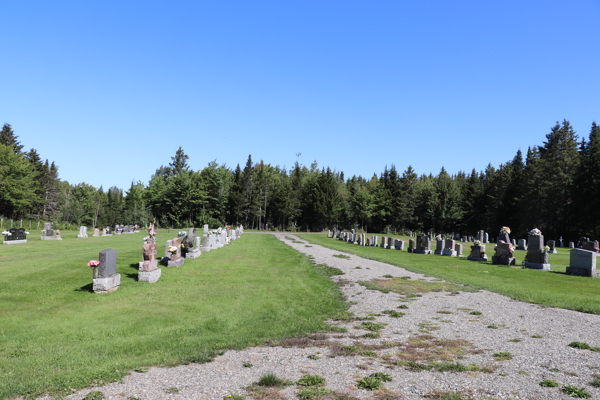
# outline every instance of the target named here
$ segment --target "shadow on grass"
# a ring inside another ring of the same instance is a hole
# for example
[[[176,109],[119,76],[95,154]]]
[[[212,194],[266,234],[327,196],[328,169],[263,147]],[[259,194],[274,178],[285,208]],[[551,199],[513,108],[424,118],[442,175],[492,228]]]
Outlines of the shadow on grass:
[[[93,293],[93,283],[89,283],[89,284],[83,286],[77,289],[75,289],[75,291],[84,292],[88,292]]]
[[[137,282],[138,280],[138,275],[140,274],[136,273],[125,273],[126,277],[133,280]]]
[[[131,265],[130,263],[130,268],[132,268],[138,270],[139,270],[139,263],[132,263]]]

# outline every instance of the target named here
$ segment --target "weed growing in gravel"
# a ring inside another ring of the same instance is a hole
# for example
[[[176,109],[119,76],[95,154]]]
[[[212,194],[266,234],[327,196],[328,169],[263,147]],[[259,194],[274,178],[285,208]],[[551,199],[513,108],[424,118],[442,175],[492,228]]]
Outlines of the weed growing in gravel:
[[[309,245],[305,245],[305,247],[314,247],[310,245]]]
[[[297,395],[298,399],[303,400],[319,399],[332,394],[333,390],[321,387],[311,387],[298,392]]]
[[[487,328],[492,329],[498,329],[498,326],[497,326],[493,324],[492,325],[488,325]]]
[[[316,360],[320,359],[320,357],[316,355],[308,355],[307,358],[312,360]]]
[[[241,395],[237,395],[229,394],[231,395],[224,396],[223,400],[244,400],[245,398],[245,396]]]
[[[483,315],[483,313],[479,311],[472,311],[468,314],[473,315],[475,315],[480,316],[478,315]]]
[[[405,313],[396,311],[394,310],[386,310],[381,313],[389,315],[390,317],[397,318],[401,317],[405,315]]]
[[[175,394],[179,393],[180,390],[176,387],[172,387],[165,389],[165,393],[170,394]]]
[[[389,274],[387,274],[382,277],[386,278],[393,278],[393,275]]]
[[[550,369],[549,370],[549,371],[554,372],[560,372],[560,369],[556,368],[552,368]]]
[[[371,322],[365,321],[367,322],[361,322],[363,323],[359,326],[355,326],[356,329],[365,329],[371,331],[378,331],[382,329],[383,327],[383,325]]]
[[[105,399],[103,392],[97,391],[91,391],[93,392],[89,392],[83,399],[84,400],[100,400]]]
[[[303,244],[305,244],[305,242],[294,240],[293,239],[292,243]]]
[[[416,295],[420,293],[435,292],[444,291],[449,292],[461,290],[473,292],[477,290],[468,287],[446,282],[442,282],[420,281],[422,280],[414,281],[409,279],[397,278],[390,279],[374,279],[368,282],[360,281],[358,283],[372,290],[378,290],[387,293],[392,292],[404,295]]]
[[[509,342],[521,342],[521,339],[517,338],[512,339],[506,340]]]
[[[351,257],[347,255],[341,254],[336,254],[332,256],[335,257],[343,259],[348,259],[348,261]]]
[[[419,332],[424,333],[430,333],[437,330],[441,329],[439,326],[429,322],[422,322],[420,323],[419,324],[419,328],[420,326]]]
[[[243,365],[243,367],[248,368],[254,367],[252,366],[254,365],[249,362],[244,362]]]
[[[267,373],[261,377],[257,383],[258,386],[269,387],[277,387],[279,388],[291,385],[293,382],[279,378],[275,374],[271,373]]]
[[[127,400],[142,400],[141,398],[134,396],[131,396],[127,397]]]
[[[493,354],[493,357],[495,357],[497,361],[503,361],[512,359],[513,355],[509,352],[499,352]]]
[[[452,314],[452,312],[451,311],[443,310],[438,310],[437,313],[440,314]]]
[[[537,335],[532,335],[531,338],[544,338],[542,337],[544,336],[540,335],[535,334]]]
[[[518,373],[522,375],[529,375],[531,374],[527,371],[523,370],[519,370]]]
[[[294,241],[296,239],[288,236],[285,236],[285,239],[288,240]]]
[[[600,376],[595,376],[594,380],[593,380],[588,384],[594,387],[600,387]]]
[[[423,397],[435,400],[470,400],[473,398],[461,392],[445,392],[436,390],[434,391],[423,395]]]
[[[380,338],[381,335],[380,332],[369,332],[361,336],[362,337],[370,339],[375,339]]]
[[[356,267],[354,268],[356,269],[363,269],[359,266],[358,266]]]
[[[403,304],[400,305],[396,308],[403,309],[408,309],[408,306]]]
[[[571,385],[566,385],[561,388],[562,392],[572,397],[581,398],[588,398],[592,396],[583,388],[579,388],[575,386]]]
[[[301,377],[301,378],[296,381],[296,385],[299,386],[305,386],[309,387],[316,386],[324,386],[325,384],[325,378],[322,377],[318,375],[312,375],[308,374]]]
[[[345,274],[341,269],[333,267],[328,266],[324,264],[318,264],[320,265],[316,265],[318,271],[324,275],[329,277],[339,275],[343,275]]]
[[[392,381],[391,376],[380,372],[376,372],[367,377],[363,378],[357,382],[357,387],[359,388],[369,390],[377,390],[381,388],[383,382],[388,382]]]
[[[568,346],[579,349],[583,349],[590,350],[596,352],[600,352],[600,347],[594,347],[590,346],[586,343],[580,342],[571,342]]]
[[[142,373],[146,373],[148,372],[148,368],[142,367],[134,369],[135,372]]]
[[[553,380],[547,379],[548,380],[544,380],[540,382],[539,381],[539,385],[543,387],[557,387],[558,385],[558,383],[557,382]]]

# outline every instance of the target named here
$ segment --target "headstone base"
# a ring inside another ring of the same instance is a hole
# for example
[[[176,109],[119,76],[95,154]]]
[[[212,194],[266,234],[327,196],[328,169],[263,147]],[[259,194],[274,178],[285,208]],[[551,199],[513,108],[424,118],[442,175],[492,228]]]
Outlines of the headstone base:
[[[519,246],[515,249],[518,250],[522,250],[527,251],[527,246]]]
[[[98,235],[93,234],[95,235],[92,235],[92,237],[100,237],[99,233]]]
[[[436,250],[435,253],[435,255],[441,255],[443,254],[443,250]]]
[[[408,248],[407,252],[409,253],[413,253],[414,251],[414,249],[410,248]]]
[[[3,243],[8,245],[13,244],[27,243],[28,242],[27,239],[23,239],[25,240],[10,240],[8,241],[4,240]]]
[[[488,260],[488,259],[487,255],[484,255],[484,257],[477,257],[469,256],[468,255],[467,260],[474,261],[483,261],[487,262]]]
[[[448,249],[444,249],[443,253],[441,254],[444,256],[448,256],[455,257],[457,256],[457,252],[454,250]]]
[[[389,245],[388,245],[384,248],[389,249],[394,249],[394,247]]]
[[[114,234],[119,235],[121,234],[121,232],[117,232]]]
[[[516,258],[512,257],[506,258],[507,257],[502,257],[492,256],[492,264],[499,265],[516,265]]]
[[[417,249],[412,251],[414,252],[412,253],[421,254],[432,254],[432,250],[421,250]]]
[[[132,234],[136,232],[134,232],[121,232],[124,234]]]
[[[143,282],[153,283],[158,281],[161,275],[161,268],[154,269],[156,270],[145,272],[147,271],[139,271],[138,277],[138,281]]]
[[[205,253],[211,251],[211,248],[209,247],[200,247],[200,251],[203,253]]]
[[[600,271],[594,269],[594,270],[586,268],[572,267],[567,267],[566,269],[566,273],[567,275],[571,275],[589,277],[600,277]]]
[[[49,236],[41,236],[40,239],[43,240],[63,240],[63,239],[59,237]]]
[[[184,264],[185,259],[183,258],[178,258],[178,259],[174,261],[167,257],[165,257],[161,260],[161,264],[162,264],[168,267],[179,267]]]
[[[528,269],[542,270],[547,271],[551,271],[551,264],[535,263],[525,261],[524,266]]]
[[[88,238],[88,235],[77,235],[77,238]]]
[[[105,278],[99,278],[93,279],[93,291],[96,293],[110,293],[115,291],[119,288],[120,284],[120,274],[116,274]]]
[[[554,249],[553,249],[547,252],[553,254],[557,254],[557,251],[555,247]]]
[[[200,249],[201,248],[195,248],[188,250],[185,256],[187,258],[193,259],[196,258],[200,257],[202,253]]]

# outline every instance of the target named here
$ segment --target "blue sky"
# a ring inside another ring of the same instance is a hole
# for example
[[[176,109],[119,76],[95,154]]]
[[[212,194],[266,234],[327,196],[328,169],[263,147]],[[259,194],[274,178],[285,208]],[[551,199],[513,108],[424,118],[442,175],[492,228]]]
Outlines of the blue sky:
[[[0,123],[10,123],[22,144],[57,162],[62,181],[128,188],[133,180],[147,183],[158,166],[167,165],[179,146],[184,147],[192,169],[203,169],[212,159],[229,166],[244,165],[250,153],[254,160],[290,168],[297,159],[305,166],[316,160],[320,166],[369,177],[394,163],[401,172],[410,164],[419,173],[438,173],[443,165],[449,172],[483,170],[489,162],[496,166],[513,158],[517,150],[541,144],[556,121],[569,120],[580,136],[588,136],[592,121],[600,121],[600,1],[300,1],[179,1],[159,2],[97,1],[7,1],[0,3],[2,19],[0,78]]]

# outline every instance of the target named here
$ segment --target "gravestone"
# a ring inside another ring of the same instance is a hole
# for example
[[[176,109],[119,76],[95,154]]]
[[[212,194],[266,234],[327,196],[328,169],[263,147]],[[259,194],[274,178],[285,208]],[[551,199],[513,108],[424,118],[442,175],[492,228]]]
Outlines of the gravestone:
[[[365,243],[366,237],[366,236],[363,232],[360,236],[361,244],[362,246],[366,246],[366,241]]]
[[[496,251],[494,256],[492,256],[492,263],[496,265],[516,265],[516,260],[514,256],[514,248],[511,243],[507,243],[502,241],[496,245]]]
[[[464,257],[463,250],[463,245],[459,243],[457,243],[455,244],[455,248],[456,256],[459,257]]]
[[[566,269],[566,274],[573,275],[591,277],[600,277],[600,271],[596,271],[596,264],[597,256],[595,252],[593,251],[581,249],[572,249],[570,252],[570,260],[569,265]]]
[[[396,238],[394,248],[397,250],[404,250],[404,241]]]
[[[555,241],[554,240],[550,240],[547,242],[547,246],[550,248],[549,253],[554,254],[558,253],[557,252],[555,245]]]
[[[87,226],[80,226],[80,231],[78,235],[77,234],[77,238],[88,238],[87,230]]]
[[[148,240],[143,246],[143,261],[140,263],[138,277],[138,281],[153,283],[159,280],[161,273],[161,269],[157,267],[156,252],[156,243],[152,240]]]
[[[189,228],[187,234],[184,238],[183,241],[185,252],[185,257],[193,259],[198,257],[202,254],[199,246],[197,246],[196,233],[196,228]]]
[[[457,253],[455,249],[456,244],[456,240],[445,240],[444,245],[444,249],[442,253],[443,256],[449,256],[456,257]]]
[[[412,253],[421,254],[431,254],[432,252],[432,243],[430,238],[426,235],[422,235],[417,237],[416,249],[412,251],[414,252]]]
[[[599,247],[599,245],[598,241],[592,241],[586,240],[583,244],[583,249],[586,250],[596,252]]]
[[[99,229],[100,228],[95,228],[94,231],[93,237],[98,237],[100,236]]]
[[[181,238],[175,238],[165,242],[164,252],[164,256],[161,262],[168,267],[179,267],[184,264],[185,259],[181,255]],[[172,246],[177,250],[173,253],[168,249]]]
[[[489,238],[489,236],[487,232],[485,233],[484,234],[484,241],[482,242],[486,243],[490,243]]]
[[[444,240],[440,239],[437,239],[436,242],[436,247],[435,254],[437,255],[441,255],[443,254],[444,246]]]
[[[475,242],[471,247],[471,252],[467,259],[473,261],[488,261],[488,258],[486,253],[485,252],[485,247],[486,246],[481,243]]]
[[[99,258],[100,264],[93,269],[93,291],[96,293],[108,293],[116,291],[120,285],[120,274],[116,274],[116,250],[112,249],[107,249],[99,252]]]
[[[575,247],[575,246],[574,242],[569,242],[569,248],[574,249]]]
[[[539,230],[533,230],[532,232],[536,231],[536,235],[530,232],[528,236],[528,251],[526,255],[526,259],[524,264],[525,268],[531,269],[551,271],[551,265],[548,261],[548,254],[544,246],[544,237]]]
[[[516,238],[515,240],[513,237],[512,242],[512,244],[515,248],[517,245]]]
[[[380,248],[386,248],[387,244],[387,242],[388,238],[386,237],[382,237],[381,244],[380,243]]]
[[[517,250],[527,250],[527,241],[524,239],[519,239],[518,243]]]
[[[462,238],[462,242],[466,242],[470,239],[466,236],[463,236]]]
[[[409,239],[408,250],[407,248],[408,253],[413,253],[415,249],[415,240],[413,239]]]
[[[373,235],[371,239],[371,246],[373,247],[377,247],[377,245],[378,237],[375,235]]]
[[[44,227],[43,236],[39,239],[44,240],[63,240],[60,236],[60,232],[61,231],[57,230],[56,231],[52,229],[52,224],[50,223],[44,223]]]
[[[559,247],[563,248],[564,246],[564,241],[562,237],[562,235],[559,240]]]
[[[26,232],[24,228],[11,228],[6,231],[8,234],[4,235],[4,239],[3,244],[14,244],[27,243],[27,236],[28,232]]]

